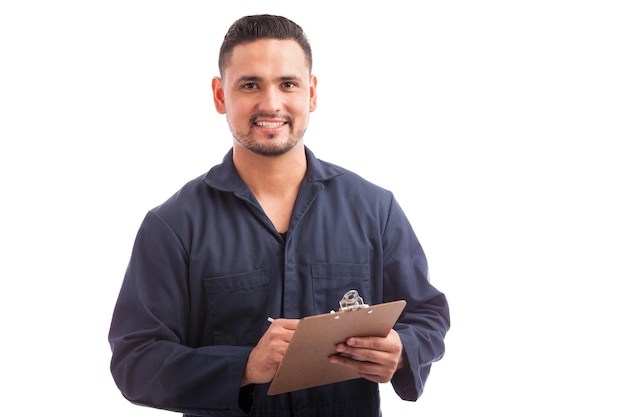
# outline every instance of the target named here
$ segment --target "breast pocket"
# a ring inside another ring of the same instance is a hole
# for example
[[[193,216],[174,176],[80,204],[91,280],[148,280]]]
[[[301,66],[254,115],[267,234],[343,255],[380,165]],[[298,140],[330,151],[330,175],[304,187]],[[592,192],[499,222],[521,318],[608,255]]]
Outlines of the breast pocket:
[[[269,275],[265,269],[241,274],[204,278],[203,287],[205,292],[208,312],[208,320],[215,344],[247,346],[255,345],[263,333],[269,309]]]
[[[370,285],[370,273],[368,264],[355,264],[319,263],[311,264],[311,270],[316,314],[320,314],[327,313],[331,310],[339,310],[339,302],[347,291],[352,290],[357,290],[365,303],[370,303],[371,288]]]

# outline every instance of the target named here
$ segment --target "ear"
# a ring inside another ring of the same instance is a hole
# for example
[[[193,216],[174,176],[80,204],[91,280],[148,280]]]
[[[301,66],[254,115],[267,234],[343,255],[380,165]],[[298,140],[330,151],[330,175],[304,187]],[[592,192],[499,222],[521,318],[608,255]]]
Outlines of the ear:
[[[310,112],[312,112],[316,109],[317,105],[317,79],[315,75],[311,75],[310,84]]]
[[[217,112],[221,114],[225,114],[224,96],[224,92],[221,79],[218,77],[214,77],[212,81],[213,98],[215,107]]]

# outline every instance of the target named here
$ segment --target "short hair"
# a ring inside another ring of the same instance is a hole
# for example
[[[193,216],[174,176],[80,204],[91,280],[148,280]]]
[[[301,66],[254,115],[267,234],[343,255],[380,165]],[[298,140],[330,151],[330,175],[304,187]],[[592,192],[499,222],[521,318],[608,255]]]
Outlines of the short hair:
[[[218,63],[221,77],[229,63],[233,50],[237,45],[250,42],[261,39],[270,39],[295,40],[301,47],[305,55],[305,59],[311,73],[312,68],[312,52],[310,44],[306,35],[301,27],[293,21],[282,16],[263,14],[242,17],[233,23],[227,32],[225,36],[219,52],[219,58]]]

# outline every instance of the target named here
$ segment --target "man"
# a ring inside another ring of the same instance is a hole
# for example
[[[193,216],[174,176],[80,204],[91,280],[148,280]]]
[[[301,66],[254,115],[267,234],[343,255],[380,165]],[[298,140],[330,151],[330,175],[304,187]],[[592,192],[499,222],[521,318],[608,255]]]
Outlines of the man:
[[[432,363],[444,355],[444,337],[450,325],[446,297],[429,283],[425,255],[408,221],[392,195],[343,168],[318,160],[302,142],[310,114],[317,107],[316,77],[312,75],[311,48],[300,26],[280,16],[260,15],[241,18],[228,30],[218,56],[220,75],[212,83],[216,111],[225,114],[233,136],[233,146],[220,165],[190,182],[163,204],[148,212],[139,230],[113,316],[109,337],[112,349],[111,373],[124,396],[133,403],[200,416],[380,416],[378,384],[391,381],[400,398],[415,401],[422,391]],[[408,305],[387,337],[352,337],[337,346],[337,354],[327,359],[333,363],[354,369],[362,378],[268,397],[267,390],[301,318],[335,309],[344,293],[355,288],[369,305],[405,298]],[[266,318],[277,317],[270,325]]]

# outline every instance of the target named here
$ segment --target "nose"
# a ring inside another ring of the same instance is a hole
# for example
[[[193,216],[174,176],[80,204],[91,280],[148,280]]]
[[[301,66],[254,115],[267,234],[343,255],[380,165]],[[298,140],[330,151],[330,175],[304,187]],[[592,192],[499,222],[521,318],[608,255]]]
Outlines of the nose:
[[[281,103],[281,93],[279,89],[275,87],[268,87],[263,90],[259,104],[259,110],[263,112],[270,113],[275,113],[280,112],[282,106]]]

